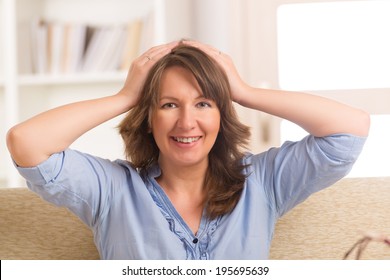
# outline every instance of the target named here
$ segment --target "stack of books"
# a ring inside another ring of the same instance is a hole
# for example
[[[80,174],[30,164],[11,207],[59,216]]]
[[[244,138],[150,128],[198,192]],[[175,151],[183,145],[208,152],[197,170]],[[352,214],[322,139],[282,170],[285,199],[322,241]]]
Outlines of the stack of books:
[[[99,72],[127,71],[133,59],[139,54],[143,40],[145,40],[145,19],[139,19],[126,23],[113,25],[95,26],[84,24],[52,22],[39,19],[31,23],[31,52],[33,73],[38,74],[68,74],[80,72],[92,73]]]

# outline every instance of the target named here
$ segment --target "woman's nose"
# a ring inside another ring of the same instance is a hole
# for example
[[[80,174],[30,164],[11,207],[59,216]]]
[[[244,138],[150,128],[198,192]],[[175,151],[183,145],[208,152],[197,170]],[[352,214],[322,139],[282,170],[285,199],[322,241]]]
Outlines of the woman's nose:
[[[184,130],[190,130],[194,128],[196,124],[196,119],[195,112],[190,108],[181,108],[179,115],[178,122],[178,127]]]

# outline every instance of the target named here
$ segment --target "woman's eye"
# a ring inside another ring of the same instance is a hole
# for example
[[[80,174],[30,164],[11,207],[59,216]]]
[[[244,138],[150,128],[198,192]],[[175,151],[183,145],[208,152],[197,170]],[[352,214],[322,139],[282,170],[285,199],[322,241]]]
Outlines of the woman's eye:
[[[207,102],[199,102],[197,105],[197,107],[203,108],[207,108],[211,107],[211,104]]]
[[[176,108],[177,107],[176,104],[172,103],[166,103],[162,105],[161,108],[168,109],[172,108]]]

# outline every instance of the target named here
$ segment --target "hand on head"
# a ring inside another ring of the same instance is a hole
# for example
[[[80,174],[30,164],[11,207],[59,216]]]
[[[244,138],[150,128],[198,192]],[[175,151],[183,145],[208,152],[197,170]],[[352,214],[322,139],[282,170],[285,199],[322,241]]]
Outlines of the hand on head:
[[[171,50],[179,44],[178,40],[170,43],[157,46],[151,48],[145,52],[133,61],[130,68],[124,85],[119,94],[123,94],[129,97],[129,101],[132,105],[136,104],[139,99],[139,96],[148,73],[155,63],[160,59],[167,54],[171,52]]]

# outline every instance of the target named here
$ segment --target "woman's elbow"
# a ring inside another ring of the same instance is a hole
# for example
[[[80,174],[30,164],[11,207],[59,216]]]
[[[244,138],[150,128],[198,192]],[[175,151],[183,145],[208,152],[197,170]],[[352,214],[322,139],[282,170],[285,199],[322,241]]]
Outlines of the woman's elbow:
[[[8,130],[8,131],[6,135],[6,141],[7,147],[11,155],[11,156],[14,160],[17,159],[22,152],[20,151],[22,150],[21,146],[23,146],[23,142],[27,140],[26,138],[28,137],[24,136],[23,135],[23,134],[18,127],[19,126],[15,126]]]
[[[15,163],[19,166],[32,166],[30,161],[33,149],[31,144],[33,136],[29,134],[28,129],[27,131],[18,125],[17,125],[8,130],[6,137],[6,141],[7,147],[11,156]]]
[[[359,136],[368,136],[370,128],[371,121],[370,114],[367,112],[362,110],[361,109],[359,118],[356,122],[357,127],[356,127]]]

